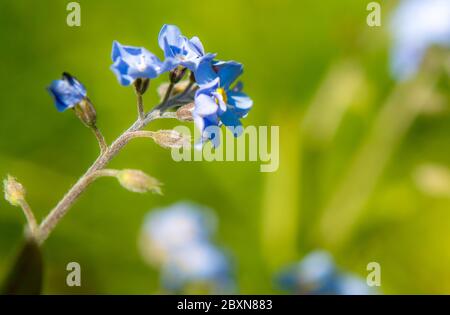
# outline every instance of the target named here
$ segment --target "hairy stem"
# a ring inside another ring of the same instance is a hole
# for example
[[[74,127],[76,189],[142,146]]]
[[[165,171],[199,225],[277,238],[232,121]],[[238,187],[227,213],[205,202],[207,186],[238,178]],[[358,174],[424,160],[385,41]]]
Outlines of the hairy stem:
[[[39,226],[38,241],[40,245],[47,239],[49,235],[59,222],[65,215],[80,196],[94,180],[100,176],[108,176],[108,170],[104,169],[109,162],[113,159],[130,140],[137,137],[149,136],[149,134],[139,132],[153,120],[163,118],[176,118],[175,113],[163,111],[184,102],[192,88],[193,82],[180,94],[170,98],[173,83],[169,88],[163,101],[147,113],[142,115],[136,122],[123,133],[108,147],[103,137],[99,131],[94,132],[99,140],[100,146],[105,146],[100,155],[84,174],[70,189],[65,195],[51,211]]]
[[[116,177],[118,176],[120,172],[119,170],[111,169],[104,169],[96,171],[92,174],[93,180],[94,180],[101,177]]]
[[[90,128],[93,132],[99,144],[100,149],[102,155],[108,148],[108,146],[104,137],[100,131],[97,127],[98,126],[94,126]]]
[[[38,226],[37,221],[29,205],[26,200],[22,199],[24,200],[20,200],[20,206],[22,209],[27,220],[30,233],[31,233],[31,235],[35,237],[38,231]]]
[[[144,110],[143,99],[143,95],[139,93],[137,93],[137,100],[138,116],[140,120],[144,119],[145,115]]]
[[[167,90],[164,98],[162,102],[162,104],[168,103],[167,102],[169,99],[173,89],[175,85],[174,83],[170,83]]]
[[[161,110],[159,111],[164,112],[169,109],[184,103],[189,103],[184,101],[187,96],[195,89],[193,89],[195,82],[191,81],[186,87],[183,92],[177,95],[171,99],[163,101],[162,103],[155,108],[156,109]],[[170,91],[173,87],[173,85],[171,89],[170,85],[166,94],[165,98],[165,100],[168,95],[170,95],[171,91]]]
[[[73,204],[77,201],[80,196],[94,180],[106,172],[105,167],[120,151],[130,140],[136,137],[135,132],[140,130],[150,123],[152,121],[159,118],[171,118],[172,115],[161,114],[160,111],[155,109],[145,115],[143,119],[138,120],[126,131],[117,138],[97,159],[84,174],[70,189],[66,194],[52,210],[42,222],[39,229],[40,229],[38,240],[39,244],[43,243],[62,218],[68,211]]]

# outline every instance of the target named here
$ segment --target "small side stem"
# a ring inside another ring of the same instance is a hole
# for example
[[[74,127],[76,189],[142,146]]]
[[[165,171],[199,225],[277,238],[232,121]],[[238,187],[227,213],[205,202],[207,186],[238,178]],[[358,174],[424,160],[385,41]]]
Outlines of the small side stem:
[[[72,187],[47,216],[40,225],[40,231],[38,241],[40,245],[46,240],[51,232],[80,196],[95,179],[102,175],[109,174],[110,170],[105,170],[104,168],[120,151],[131,139],[135,138],[134,132],[138,131],[143,128],[152,121],[159,118],[165,118],[158,110],[155,110],[150,112],[146,115],[144,120],[138,120],[126,131],[115,140],[97,159],[86,172]]]
[[[152,131],[140,130],[142,131],[137,131],[130,133],[130,137],[135,138],[153,138],[155,133]]]
[[[143,97],[142,94],[138,93],[137,94],[137,100],[138,116],[140,120],[143,120],[145,116],[144,109],[143,101]]]
[[[163,101],[162,101],[160,105],[156,106],[154,110],[159,110],[162,112],[164,112],[170,108],[179,104],[178,101],[180,101],[186,96],[190,93],[195,83],[195,82],[191,81],[190,82],[186,87],[183,92],[177,95],[170,99],[169,98],[171,91],[169,90],[173,89],[174,84],[170,84],[173,85],[172,88],[169,86],[168,90]]]
[[[120,172],[119,170],[111,169],[101,169],[103,170],[99,170],[93,173],[91,177],[94,180],[101,177],[117,177],[117,176]]]
[[[175,85],[174,83],[170,83],[167,90],[164,98],[162,102],[162,105],[166,104],[170,97],[172,92]]]
[[[32,212],[31,208],[27,202],[27,201],[23,199],[23,200],[20,201],[20,206],[22,209],[27,220],[29,228],[30,231],[33,236],[37,236],[38,228],[37,220],[36,219],[33,212]]]
[[[102,155],[108,148],[106,141],[104,137],[96,125],[90,128],[93,132],[99,144],[100,150]]]
[[[142,134],[134,132],[139,132],[153,120],[161,118],[175,118],[175,113],[162,113],[158,108],[166,104],[163,102],[146,114],[142,119],[138,119],[132,126],[118,137],[110,146],[106,148],[86,172],[71,188],[40,224],[39,228],[38,243],[41,244],[45,241],[56,226],[82,194],[93,181],[100,176],[115,176],[111,171],[103,168],[112,160],[129,141],[138,136],[144,136]],[[176,101],[179,97],[174,97],[173,99],[169,99],[165,102],[170,105],[171,103]]]

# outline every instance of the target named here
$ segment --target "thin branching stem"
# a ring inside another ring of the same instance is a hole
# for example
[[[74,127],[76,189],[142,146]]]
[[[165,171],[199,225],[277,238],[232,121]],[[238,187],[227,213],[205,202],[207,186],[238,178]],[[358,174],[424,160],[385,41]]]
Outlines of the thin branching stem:
[[[108,146],[105,139],[103,135],[100,131],[97,126],[90,127],[93,132],[99,144],[100,150],[102,155],[108,148]]]
[[[163,104],[165,104],[169,99],[172,93],[174,86],[175,88],[175,83],[172,83],[172,81],[169,85],[163,100],[162,103]]]
[[[68,211],[70,208],[93,181],[97,178],[99,174],[103,174],[105,166],[113,159],[130,140],[137,137],[136,132],[142,129],[152,121],[161,118],[174,118],[173,113],[161,113],[156,107],[151,111],[146,114],[143,119],[139,119],[127,130],[118,137],[97,159],[89,168],[86,172],[70,189],[66,194],[50,212],[42,222],[39,228],[39,234],[38,241],[41,245],[46,240],[51,232]],[[178,100],[174,99],[165,102],[169,104]]]
[[[192,81],[182,93],[170,98],[174,84],[170,85],[165,97],[161,103],[145,114],[141,116],[124,132],[108,147],[103,137],[99,131],[95,132],[96,136],[99,141],[101,147],[103,148],[100,155],[89,168],[68,191],[65,195],[51,211],[42,222],[39,227],[38,240],[39,244],[43,243],[56,226],[91,183],[101,176],[115,176],[111,171],[105,169],[106,165],[113,159],[130,140],[139,137],[151,137],[151,134],[141,130],[145,127],[153,120],[165,118],[176,118],[176,114],[172,112],[164,112],[168,109],[188,102],[186,99],[193,89],[194,84]]]
[[[143,101],[143,95],[139,93],[137,93],[137,100],[138,116],[140,120],[144,119],[145,115]]]
[[[183,92],[177,95],[171,99],[164,101],[159,105],[155,108],[163,112],[173,107],[178,106],[181,104],[186,103],[185,99],[194,89],[195,82],[191,81],[190,82],[186,87]],[[170,93],[166,93],[166,97],[168,94]]]

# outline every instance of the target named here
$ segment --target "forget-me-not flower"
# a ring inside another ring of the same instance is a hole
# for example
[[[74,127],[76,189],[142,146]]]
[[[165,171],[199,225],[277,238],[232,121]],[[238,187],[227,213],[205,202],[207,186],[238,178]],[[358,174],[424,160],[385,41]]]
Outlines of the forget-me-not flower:
[[[428,48],[433,45],[438,45],[450,47],[450,1],[446,0],[403,0],[392,16],[391,25],[391,31],[393,39],[393,45],[391,53],[391,69],[394,75],[397,79],[404,80],[413,76],[417,71]]]
[[[75,107],[78,104],[84,99],[86,98],[87,94],[86,88],[74,77],[69,74],[65,72],[60,80],[54,80],[49,87],[48,90],[53,97],[55,102],[56,108],[61,112],[66,110],[66,109]]]
[[[301,294],[324,294],[347,295],[369,295],[377,292],[366,284],[364,280],[356,276],[338,270],[331,255],[324,251],[316,251],[309,254],[302,260],[298,263],[288,268],[280,274],[277,280],[281,288],[294,293]]]
[[[161,269],[161,283],[163,288],[170,293],[205,293],[222,294],[234,292],[234,284],[229,257],[219,248],[211,242],[211,237],[216,225],[215,217],[209,209],[187,202],[181,202],[164,209],[158,209],[146,215],[141,237],[141,249],[144,256],[150,264],[155,265]]]
[[[179,66],[185,67],[194,72],[195,72],[199,63],[200,63],[204,57],[214,56],[210,54],[205,54],[204,48],[199,38],[195,36],[189,39],[183,35],[177,26],[164,24],[160,32],[158,38],[158,42],[161,49],[164,51],[166,67],[171,70]]]
[[[132,84],[137,78],[148,79],[152,79],[157,77],[162,73],[168,70],[166,62],[165,64],[157,57],[146,49],[141,47],[127,46],[122,45],[118,42],[114,40],[112,50],[112,56],[113,64],[110,69],[115,73],[121,85],[127,86]]]
[[[164,288],[171,292],[178,292],[193,293],[205,292],[215,294],[225,294],[234,291],[234,284],[232,280],[230,265],[228,257],[222,251],[208,243],[204,242],[193,243],[180,249],[171,256],[162,271],[162,283]]]
[[[168,257],[181,248],[190,243],[207,241],[215,228],[215,217],[211,214],[210,210],[187,202],[181,202],[164,209],[156,209],[147,215],[144,222],[143,233],[143,252],[150,262],[156,262],[157,264],[164,263]]]
[[[201,133],[201,140],[197,146],[201,146],[204,141],[211,140],[214,146],[218,146],[220,140],[218,136],[219,135],[218,128],[223,124],[233,131],[234,135],[238,136],[242,133],[242,129],[240,119],[247,115],[253,104],[251,98],[242,92],[242,84],[238,83],[232,87],[232,85],[243,72],[243,68],[242,64],[232,61],[223,61],[215,62],[210,58],[205,58],[200,64],[195,75],[199,88],[196,93],[195,98],[195,107],[193,113],[194,122]]]

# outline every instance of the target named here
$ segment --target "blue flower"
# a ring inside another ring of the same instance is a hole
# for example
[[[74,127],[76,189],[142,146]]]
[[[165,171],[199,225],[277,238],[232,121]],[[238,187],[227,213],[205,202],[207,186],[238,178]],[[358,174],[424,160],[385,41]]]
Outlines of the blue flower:
[[[162,62],[153,54],[144,48],[141,47],[125,46],[114,40],[112,50],[112,59],[114,63],[111,67],[111,69],[116,75],[121,85],[127,86],[132,84],[136,79],[141,78],[152,79],[157,77],[168,69],[167,64]]]
[[[171,70],[181,65],[195,72],[198,65],[204,57],[215,56],[210,54],[205,54],[204,48],[198,37],[193,37],[190,39],[182,35],[178,27],[165,24],[159,33],[158,40],[159,45],[164,52],[166,67]]]
[[[219,294],[232,293],[234,289],[234,283],[229,258],[223,251],[212,244],[210,238],[215,229],[216,219],[211,210],[188,202],[181,202],[164,209],[159,209],[148,214],[145,220],[140,242],[142,253],[149,263],[161,268],[161,284],[170,293],[181,293],[185,294],[192,293],[206,293]]]
[[[281,288],[288,291],[299,294],[321,294],[350,295],[360,294],[364,295],[371,294],[376,294],[375,290],[368,286],[364,280],[356,276],[346,273],[342,273],[336,266],[332,257],[329,253],[322,251],[316,251],[307,255],[303,260],[281,272],[277,279]]]
[[[348,274],[342,274],[337,279],[337,289],[336,294],[343,295],[368,295],[377,294],[376,290],[368,286],[365,279]]]
[[[145,219],[143,230],[143,237],[144,243],[143,252],[150,262],[155,262],[158,264],[164,263],[168,257],[181,248],[191,243],[207,241],[215,228],[215,219],[210,210],[187,202],[181,202],[164,209],[158,209],[148,214]]]
[[[450,47],[450,2],[447,0],[403,0],[392,16],[391,25],[391,31],[393,39],[393,45],[391,55],[391,69],[394,75],[397,79],[404,80],[413,76],[417,71],[428,48],[433,45],[438,45]]]
[[[231,293],[234,289],[234,284],[232,280],[230,264],[228,258],[222,251],[207,242],[190,244],[182,248],[171,256],[162,271],[162,283],[165,289],[171,292],[195,293],[224,294]]]
[[[287,290],[301,293],[316,294],[325,293],[335,290],[334,281],[336,270],[332,257],[328,253],[321,251],[317,251],[308,255],[301,261],[295,265],[286,269],[285,271],[281,273],[278,280],[282,288]]]
[[[239,82],[231,88],[231,86],[243,72],[243,68],[242,64],[232,61],[223,62],[223,61],[214,62],[211,57],[203,59],[194,75],[199,86],[195,96],[195,107],[193,113],[194,122],[201,133],[201,140],[197,146],[200,147],[207,140],[211,140],[214,146],[217,147],[220,141],[219,136],[219,128],[222,124],[226,126],[233,132],[235,136],[239,136],[242,132],[242,126],[240,119],[247,116],[254,102],[246,94],[242,92],[243,84]]]
[[[85,98],[87,94],[85,87],[74,77],[67,73],[63,73],[61,80],[54,80],[49,87],[48,90],[53,97],[57,108],[60,112],[64,111],[69,108],[73,108]]]

